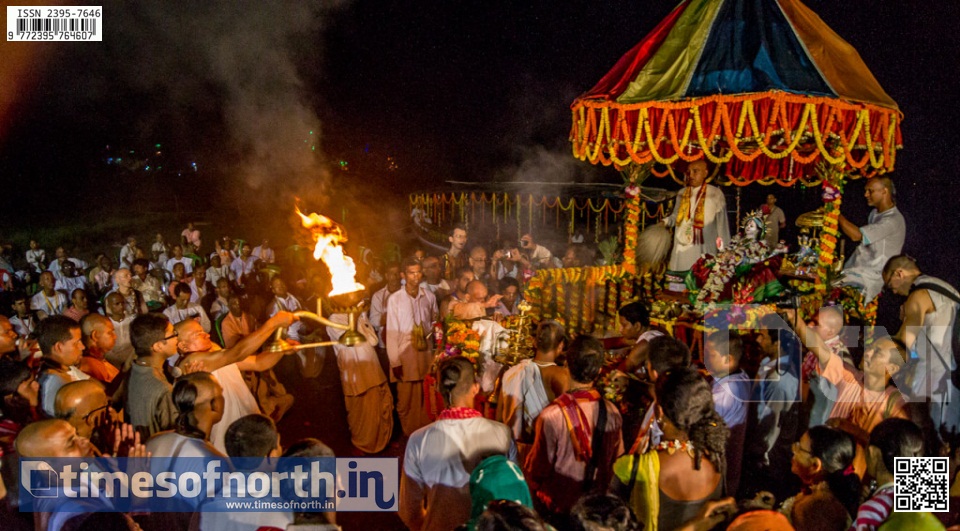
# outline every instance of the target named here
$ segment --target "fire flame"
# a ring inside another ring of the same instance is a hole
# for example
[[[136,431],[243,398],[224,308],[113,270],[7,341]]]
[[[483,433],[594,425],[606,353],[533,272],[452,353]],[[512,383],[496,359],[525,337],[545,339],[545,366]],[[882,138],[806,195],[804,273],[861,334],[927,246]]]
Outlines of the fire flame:
[[[309,229],[316,243],[313,255],[315,259],[323,261],[331,272],[333,288],[328,296],[334,296],[364,290],[365,286],[356,281],[356,267],[352,258],[346,256],[340,244],[348,239],[340,226],[332,220],[315,212],[306,217],[297,207],[296,212],[301,218],[303,227]]]

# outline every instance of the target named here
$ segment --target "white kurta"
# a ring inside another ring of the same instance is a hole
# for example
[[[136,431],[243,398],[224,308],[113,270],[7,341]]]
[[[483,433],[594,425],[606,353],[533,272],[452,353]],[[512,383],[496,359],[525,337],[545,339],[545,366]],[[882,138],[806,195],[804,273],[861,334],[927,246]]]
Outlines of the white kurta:
[[[422,326],[429,346],[431,342],[432,332],[432,323],[436,320],[438,312],[436,299],[430,291],[420,287],[417,296],[412,298],[404,288],[391,295],[387,304],[386,347],[391,368],[402,367],[402,381],[410,382],[423,380],[429,371],[433,361],[432,349],[418,351],[412,346],[411,331],[417,323]]]
[[[703,201],[705,201],[703,214],[704,226],[702,230],[703,240],[701,244],[695,244],[692,240],[693,222],[697,206],[696,200],[701,189],[700,187],[690,189],[689,217],[676,228],[668,269],[672,271],[688,271],[702,254],[711,254],[716,255],[718,250],[716,241],[719,236],[725,244],[730,241],[729,227],[727,219],[725,198],[719,189],[710,185],[702,185],[707,187]],[[676,226],[682,200],[682,194],[688,189],[684,189],[675,199],[675,204],[673,212],[666,220],[668,226]]]
[[[905,239],[906,231],[904,218],[895,206],[881,213],[873,208],[868,217],[868,224],[859,228],[863,239],[851,256],[844,268],[844,283],[861,287],[866,301],[871,301],[883,290],[882,270],[888,260],[901,252]]]

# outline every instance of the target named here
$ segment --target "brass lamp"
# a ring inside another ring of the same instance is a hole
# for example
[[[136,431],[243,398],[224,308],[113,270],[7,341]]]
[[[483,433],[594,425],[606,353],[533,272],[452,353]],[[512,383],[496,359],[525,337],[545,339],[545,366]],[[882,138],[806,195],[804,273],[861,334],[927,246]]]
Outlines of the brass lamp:
[[[322,325],[346,331],[337,341],[329,341],[295,345],[283,339],[284,328],[277,329],[273,339],[264,349],[265,352],[291,352],[305,349],[338,344],[349,347],[355,346],[367,340],[357,329],[357,318],[362,309],[363,290],[330,296],[329,300],[335,305],[335,313],[345,313],[348,317],[348,324],[337,323],[321,316],[322,304],[318,301],[317,313],[301,310],[292,313],[301,319],[308,319]]]

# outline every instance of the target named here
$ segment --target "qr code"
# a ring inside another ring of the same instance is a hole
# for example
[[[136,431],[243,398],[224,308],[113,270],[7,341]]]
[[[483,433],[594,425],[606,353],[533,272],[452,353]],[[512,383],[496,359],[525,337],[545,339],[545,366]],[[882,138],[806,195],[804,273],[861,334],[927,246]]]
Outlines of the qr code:
[[[949,504],[948,457],[912,457],[906,458],[896,457],[895,461],[894,482],[894,512],[949,512]]]

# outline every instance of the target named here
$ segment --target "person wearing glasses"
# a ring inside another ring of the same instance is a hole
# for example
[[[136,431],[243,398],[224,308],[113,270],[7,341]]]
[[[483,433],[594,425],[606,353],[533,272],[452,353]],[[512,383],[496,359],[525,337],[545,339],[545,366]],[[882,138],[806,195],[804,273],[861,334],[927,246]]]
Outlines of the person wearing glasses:
[[[866,185],[865,195],[868,205],[874,208],[869,212],[867,225],[860,227],[848,220],[842,213],[839,217],[839,226],[846,237],[860,244],[854,251],[843,270],[844,283],[861,289],[866,302],[870,302],[881,292],[883,285],[881,270],[890,258],[900,253],[904,244],[906,231],[904,218],[895,205],[896,191],[892,180],[887,177],[871,178]]]
[[[935,427],[942,432],[957,434],[960,430],[960,374],[956,365],[959,335],[957,320],[960,316],[960,293],[948,283],[940,279],[923,274],[914,259],[905,255],[899,255],[890,259],[884,267],[882,276],[885,287],[894,293],[906,297],[903,307],[902,325],[896,335],[915,357],[915,362],[905,371],[904,386],[912,396],[919,398],[930,397],[930,415]]]
[[[125,410],[131,424],[148,437],[165,430],[173,428],[178,414],[171,395],[172,386],[165,372],[167,360],[177,354],[177,339],[178,335],[173,326],[164,315],[146,314],[137,316],[130,326],[131,339],[136,355],[130,370],[125,406]]]
[[[855,440],[842,431],[825,426],[815,426],[806,431],[792,446],[791,472],[801,480],[803,486],[800,493],[784,501],[779,511],[786,515],[798,529],[846,529],[856,514],[861,487],[860,478],[854,470],[853,464],[856,451]]]

